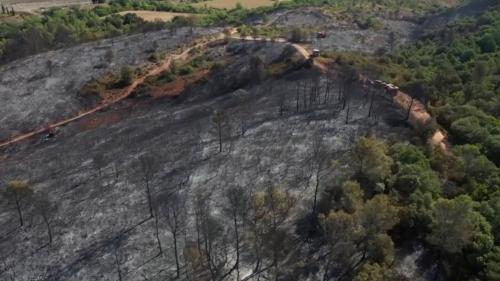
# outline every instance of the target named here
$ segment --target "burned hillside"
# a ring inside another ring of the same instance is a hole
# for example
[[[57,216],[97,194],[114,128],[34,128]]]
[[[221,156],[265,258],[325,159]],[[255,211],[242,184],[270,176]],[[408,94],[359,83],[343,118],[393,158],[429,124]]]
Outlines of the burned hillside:
[[[394,120],[404,120],[406,113],[393,105],[383,92],[374,92],[355,83],[346,85],[333,73],[325,73],[305,65],[276,78],[263,76],[260,81],[248,82],[248,58],[258,58],[264,69],[279,61],[287,44],[234,43],[210,52],[230,56],[230,62],[215,74],[191,86],[178,98],[128,100],[96,116],[105,119],[112,115],[120,115],[120,121],[84,130],[85,119],[62,129],[54,139],[47,142],[33,141],[3,150],[5,159],[0,165],[3,174],[28,179],[37,194],[45,194],[58,205],[50,213],[53,241],[49,245],[45,226],[37,214],[37,209],[26,202],[25,209],[26,225],[16,228],[16,213],[2,200],[2,220],[3,278],[17,275],[18,280],[31,280],[36,277],[45,280],[114,280],[120,274],[121,280],[162,280],[176,275],[175,258],[179,259],[185,273],[192,257],[189,251],[196,245],[196,221],[201,218],[196,210],[197,195],[204,198],[202,207],[210,209],[210,220],[220,226],[214,246],[221,252],[223,240],[227,249],[221,271],[229,270],[235,258],[234,239],[229,217],[225,215],[226,191],[229,187],[239,187],[250,193],[264,191],[270,186],[280,186],[299,200],[290,210],[290,219],[299,215],[299,210],[312,208],[316,185],[328,186],[337,173],[327,161],[344,156],[357,138],[370,134],[393,141],[405,139],[413,135],[407,127],[394,127]],[[172,192],[187,206],[176,240],[177,254],[174,253],[170,221],[162,218],[154,202]],[[240,272],[242,277],[249,274],[256,257],[245,245],[242,241]],[[200,274],[192,267],[189,274]],[[270,262],[265,257],[261,257],[263,264]],[[370,110],[370,96],[374,99]]]

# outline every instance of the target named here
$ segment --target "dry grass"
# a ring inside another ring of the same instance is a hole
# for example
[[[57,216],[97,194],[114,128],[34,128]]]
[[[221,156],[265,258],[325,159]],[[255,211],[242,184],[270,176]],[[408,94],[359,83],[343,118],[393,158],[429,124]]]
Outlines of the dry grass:
[[[18,12],[35,12],[41,9],[48,9],[52,7],[69,7],[73,6],[82,7],[88,7],[92,6],[91,1],[87,0],[6,0],[2,1],[6,6],[10,7],[14,7],[14,10]]]
[[[125,11],[118,13],[121,15],[129,14],[130,13],[134,14],[143,19],[146,21],[153,21],[157,20],[166,21],[171,21],[174,17],[179,16],[183,16],[187,17],[192,15],[193,14],[185,13],[164,12],[158,11],[145,11],[139,10],[137,11]]]
[[[236,7],[237,3],[241,3],[244,7],[252,9],[252,8],[256,8],[262,6],[272,6],[278,0],[223,0],[209,0],[211,1],[200,2],[196,4],[195,5],[195,6],[200,7],[205,7],[205,6],[214,8],[225,9],[231,9]]]

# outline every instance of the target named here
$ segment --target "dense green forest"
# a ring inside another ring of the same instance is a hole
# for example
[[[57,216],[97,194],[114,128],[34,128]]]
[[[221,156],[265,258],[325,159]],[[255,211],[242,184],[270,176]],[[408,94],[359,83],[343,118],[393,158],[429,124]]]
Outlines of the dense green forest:
[[[388,148],[379,148],[380,154],[372,160],[374,164],[368,171],[384,167],[374,159],[386,159],[380,155],[388,155],[392,160],[385,176],[391,197],[402,205],[406,214],[393,232],[411,239],[423,237],[427,244],[435,250],[436,259],[453,280],[500,280],[500,168],[500,55],[500,8],[496,8],[478,17],[465,19],[450,25],[438,32],[430,32],[412,46],[403,47],[391,54],[384,54],[387,50],[381,50],[375,57],[349,53],[336,53],[332,55],[339,62],[354,65],[362,72],[396,83],[413,96],[421,99],[436,116],[436,125],[444,127],[449,134],[450,140],[453,145],[451,153],[444,153],[439,149],[398,145]],[[359,170],[357,180],[364,186],[377,187],[368,175],[363,175],[366,171]]]

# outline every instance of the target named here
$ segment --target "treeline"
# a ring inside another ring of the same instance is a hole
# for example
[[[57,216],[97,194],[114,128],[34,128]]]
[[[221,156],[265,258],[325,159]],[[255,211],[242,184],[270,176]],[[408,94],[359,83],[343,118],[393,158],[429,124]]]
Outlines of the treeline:
[[[371,57],[348,53],[336,53],[331,56],[337,60],[354,65],[367,76],[380,78],[394,83],[410,94],[426,103],[439,123],[450,133],[451,141],[456,144],[469,144],[476,145],[480,151],[496,164],[500,165],[500,9],[498,7],[478,17],[466,19],[446,27],[442,31],[430,34],[413,45],[398,49],[394,48],[394,52],[388,53],[388,49],[381,49],[376,55]],[[393,37],[388,45],[397,46],[398,37]]]
[[[445,152],[440,148],[425,148],[399,143],[387,145],[371,138],[361,138],[349,154],[348,167],[354,174],[344,173],[348,177],[327,187],[319,208],[320,212],[319,222],[326,220],[327,226],[321,229],[320,233],[326,232],[331,240],[327,240],[333,252],[345,253],[332,258],[351,257],[345,264],[336,263],[340,272],[345,271],[350,268],[355,272],[354,280],[406,280],[391,269],[394,259],[394,247],[409,241],[415,241],[423,244],[432,251],[436,266],[434,279],[440,275],[447,280],[497,280],[500,276],[500,240],[498,219],[500,212],[500,194],[497,189],[500,182],[500,170],[472,145],[455,146],[452,153]]]
[[[438,271],[445,272],[449,280],[500,280],[500,238],[499,234],[500,203],[500,104],[500,8],[495,8],[475,18],[469,18],[445,27],[442,31],[429,34],[412,46],[396,49],[390,53],[386,50],[381,50],[374,57],[348,53],[337,53],[332,56],[339,62],[353,65],[366,76],[380,78],[398,85],[413,97],[420,99],[436,117],[437,124],[445,128],[454,147],[446,154],[440,149],[419,149],[398,146],[397,152],[394,146],[388,149],[388,154],[393,160],[389,178],[385,182],[390,194],[397,194],[397,201],[406,209],[404,217],[393,230],[393,238],[398,237],[404,241],[422,239],[434,251],[438,264]],[[356,179],[364,188],[366,176]],[[372,170],[367,165],[357,172]],[[381,272],[378,268],[370,267],[371,272]],[[373,276],[367,274],[365,280],[373,280]],[[372,168],[385,166],[379,163]]]
[[[169,25],[197,25],[201,26],[216,25],[240,25],[245,23],[247,18],[260,16],[265,18],[265,14],[280,9],[289,9],[301,6],[325,6],[346,8],[347,7],[366,7],[374,4],[385,7],[395,6],[395,1],[386,0],[382,1],[349,1],[297,0],[278,2],[269,7],[261,7],[250,10],[245,8],[241,5],[237,5],[232,9],[228,10],[205,7],[196,7],[192,5],[195,1],[178,3],[169,1],[139,0],[113,0],[105,4],[97,6],[91,9],[80,9],[76,8],[66,9],[54,8],[40,15],[24,16],[20,22],[0,22],[0,63],[4,63],[33,54],[58,48],[71,46],[75,44],[137,32],[144,32],[161,29]],[[197,15],[190,20],[186,20],[181,17],[175,18],[172,23],[158,22],[147,22],[133,15],[118,15],[117,13],[128,10],[146,10],[191,13]],[[400,4],[406,7],[414,7],[411,1]],[[430,7],[426,3],[424,7]]]
[[[500,7],[479,17],[467,19],[448,27],[436,34],[431,34],[423,41],[409,48],[401,50],[391,58],[395,64],[402,65],[410,70],[402,80],[403,85],[411,86],[420,83],[426,86],[423,88],[429,97],[437,117],[438,122],[450,132],[454,143],[461,144],[472,144],[477,146],[479,150],[498,165],[500,165]]]
[[[116,14],[101,18],[95,10],[73,9],[52,9],[39,16],[33,16],[25,17],[23,21],[19,23],[0,23],[0,63],[4,63],[33,54],[59,48],[71,46],[76,44],[134,32],[143,32],[161,29],[165,27],[165,24],[161,22],[146,22],[134,15],[128,14],[123,16]]]

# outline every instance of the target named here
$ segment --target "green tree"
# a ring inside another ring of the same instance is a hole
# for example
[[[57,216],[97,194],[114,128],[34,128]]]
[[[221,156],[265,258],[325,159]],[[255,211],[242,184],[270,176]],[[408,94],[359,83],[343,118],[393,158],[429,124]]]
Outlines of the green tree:
[[[365,235],[371,239],[373,239],[376,235],[385,233],[389,230],[393,228],[399,221],[399,208],[392,203],[390,198],[386,195],[382,194],[383,195],[377,195],[370,200],[367,201],[362,209],[358,213],[359,221],[364,230]]]
[[[393,162],[392,158],[388,154],[388,149],[385,144],[375,139],[371,138],[361,137],[352,150],[352,161],[358,176],[362,182],[367,181],[369,184],[374,185],[379,182],[382,182],[390,176]]]
[[[488,74],[489,70],[489,66],[487,62],[483,61],[477,61],[475,65],[472,74],[473,81],[477,84],[478,84],[482,85],[484,81]]]
[[[119,85],[122,86],[127,86],[131,84],[133,82],[134,76],[132,68],[129,66],[123,66],[120,72],[120,76]]]
[[[443,251],[451,254],[460,252],[473,241],[474,234],[478,227],[478,219],[481,215],[474,210],[474,202],[469,196],[461,196],[454,199],[440,199],[435,202],[432,209],[432,222],[430,227],[431,231],[427,237],[427,241]]]
[[[481,213],[485,216],[492,227],[492,231],[495,236],[496,243],[500,245],[500,194],[495,194],[492,198],[487,201],[481,203]]]
[[[352,181],[347,181],[342,185],[341,189],[342,195],[341,195],[339,204],[341,209],[351,214],[362,207],[364,203],[363,200],[364,194],[359,183]]]
[[[487,279],[485,280],[494,281],[500,281],[500,246],[496,246],[486,257],[486,264],[487,262],[485,273]]]
[[[291,212],[297,201],[295,196],[282,188],[273,187],[269,186],[264,192],[257,192],[254,196],[253,213],[254,211],[254,223],[258,228],[257,232],[258,240],[262,241],[260,245],[262,250],[272,262],[271,266],[274,268],[274,279],[278,280],[280,273],[280,261],[288,252],[290,248],[287,232],[282,225],[289,219]]]
[[[375,236],[374,239],[369,242],[368,249],[368,255],[371,260],[380,264],[390,265],[394,262],[394,258],[395,252],[394,243],[389,235],[383,233]]]
[[[483,53],[490,53],[495,51],[496,49],[496,45],[497,45],[494,37],[490,34],[487,34],[483,36],[477,41],[477,43]]]
[[[356,275],[353,280],[354,281],[385,281],[392,280],[392,273],[390,269],[386,266],[383,266],[377,263],[367,263],[362,266],[360,270]]]
[[[435,198],[441,191],[441,184],[437,173],[431,169],[430,165],[404,164],[399,166],[396,174],[391,179],[391,187],[396,190],[403,198],[408,199],[414,192],[418,190],[424,193],[429,193]]]

